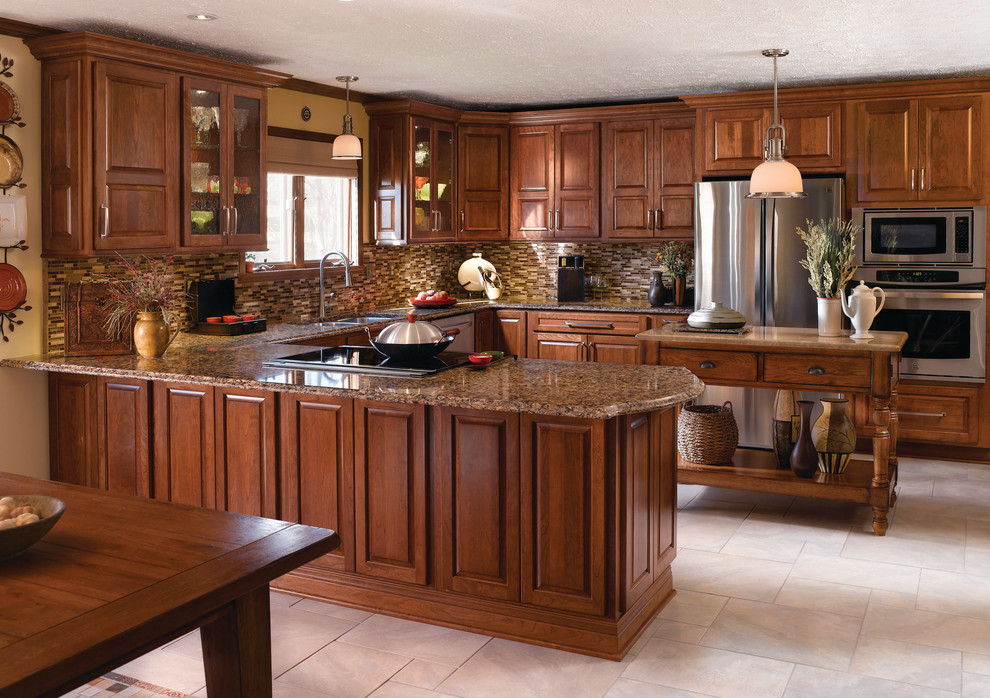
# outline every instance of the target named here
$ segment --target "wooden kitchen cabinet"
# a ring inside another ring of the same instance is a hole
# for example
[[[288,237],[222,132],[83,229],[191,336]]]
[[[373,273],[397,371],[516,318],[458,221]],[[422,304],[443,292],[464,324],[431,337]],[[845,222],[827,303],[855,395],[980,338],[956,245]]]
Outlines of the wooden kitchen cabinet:
[[[693,184],[695,180],[695,122],[692,116],[675,118],[649,119],[634,121],[614,121],[606,123],[604,148],[605,180],[602,187],[605,237],[617,240],[630,240],[660,238],[693,238]]]
[[[456,223],[456,238],[460,240],[481,241],[507,240],[509,236],[509,129],[507,125],[460,124],[457,128],[457,199],[459,211]]]
[[[475,334],[474,339],[476,351],[485,351],[495,348],[495,329],[494,324],[495,320],[494,311],[489,309],[483,309],[475,312]]]
[[[411,123],[412,145],[412,199],[410,203],[410,242],[448,242],[454,240],[455,189],[454,184],[455,150],[454,123],[414,116]]]
[[[355,568],[359,574],[425,586],[429,580],[429,536],[427,500],[426,408],[422,405],[357,400],[354,405],[354,490]]]
[[[199,384],[155,381],[153,385],[153,498],[208,508],[216,508],[216,465],[214,387]]]
[[[949,443],[972,447],[979,441],[980,405],[981,388],[963,384],[953,384],[928,381],[912,381],[905,379],[898,385],[898,442],[945,445]],[[865,442],[872,429],[872,414],[868,401],[862,395],[854,395],[852,415],[860,441]]]
[[[222,136],[234,142],[233,108],[253,108],[259,114],[248,128],[258,131],[258,140],[236,152],[229,152],[217,162],[217,173],[245,173],[257,203],[234,202],[240,221],[231,221],[228,230],[245,233],[235,244],[252,249],[264,244],[264,108],[267,97],[264,88],[280,85],[288,75],[89,32],[75,32],[34,37],[25,41],[42,66],[42,254],[47,256],[85,257],[106,253],[162,253],[178,251],[188,244],[201,251],[229,248],[229,240],[189,240],[190,210],[191,203],[184,204],[183,190],[192,187],[189,153],[184,155],[182,136],[190,130],[189,111],[183,111],[182,78],[222,83],[233,103],[220,105]],[[214,215],[214,220],[225,226],[227,217]],[[223,196],[234,197],[232,189]]]
[[[527,313],[523,310],[495,310],[494,315],[493,338],[494,350],[503,351],[508,357],[513,355],[523,358],[527,358]]]
[[[962,201],[972,202],[981,200],[983,159],[982,144],[982,95],[961,95],[913,99],[866,100],[855,103],[857,118],[857,198],[859,202]]]
[[[277,483],[277,449],[275,393],[270,391],[226,388],[216,388],[214,404],[216,456],[215,466],[216,480],[216,508],[227,511],[271,518],[278,518]]]
[[[50,478],[56,481],[92,487],[99,487],[99,475],[97,467],[97,404],[97,381],[96,376],[59,373],[49,373],[49,408]]]
[[[649,328],[647,316],[616,313],[584,313],[545,311],[530,311],[528,321],[529,326],[528,353],[529,358],[635,364],[644,363],[646,352],[645,345],[633,336]]]
[[[511,239],[528,240],[553,239],[592,239],[600,237],[599,213],[600,201],[600,124],[596,122],[516,126],[511,129]]]

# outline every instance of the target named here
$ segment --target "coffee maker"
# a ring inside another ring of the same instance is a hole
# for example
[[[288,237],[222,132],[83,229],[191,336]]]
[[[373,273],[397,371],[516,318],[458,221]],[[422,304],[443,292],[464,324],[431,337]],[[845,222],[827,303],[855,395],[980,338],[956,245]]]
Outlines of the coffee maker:
[[[558,257],[557,302],[585,302],[585,280],[584,257],[580,255]]]

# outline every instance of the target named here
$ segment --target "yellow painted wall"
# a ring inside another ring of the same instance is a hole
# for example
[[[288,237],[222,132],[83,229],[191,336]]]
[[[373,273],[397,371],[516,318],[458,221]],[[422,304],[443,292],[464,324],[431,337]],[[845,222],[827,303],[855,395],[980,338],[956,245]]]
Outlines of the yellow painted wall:
[[[268,122],[269,126],[333,134],[341,134],[345,105],[345,100],[284,89],[271,89],[268,95]],[[354,134],[361,139],[363,148],[361,165],[362,169],[362,240],[370,241],[370,204],[368,158],[369,128],[368,117],[361,104],[351,101],[350,106]],[[312,117],[308,122],[303,120],[301,116],[303,107],[309,107]]]
[[[29,229],[27,242],[30,248],[27,252],[16,250],[9,252],[7,260],[24,274],[28,288],[27,303],[33,310],[16,314],[25,323],[8,332],[9,342],[0,341],[0,359],[42,353],[45,310],[43,275],[41,256],[41,189],[40,118],[41,68],[20,39],[0,34],[0,56],[14,60],[13,77],[0,77],[17,94],[22,118],[26,123],[25,128],[7,127],[6,133],[20,148],[24,157],[23,180],[28,186],[17,192],[27,196]],[[43,478],[48,478],[48,424],[47,373],[20,369],[0,368],[0,470]]]

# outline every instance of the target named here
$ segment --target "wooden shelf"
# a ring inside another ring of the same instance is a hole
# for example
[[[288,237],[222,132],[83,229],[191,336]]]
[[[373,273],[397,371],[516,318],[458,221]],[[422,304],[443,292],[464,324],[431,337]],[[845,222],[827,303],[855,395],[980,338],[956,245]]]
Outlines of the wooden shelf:
[[[873,475],[873,462],[855,454],[844,473],[837,475],[828,475],[818,471],[812,478],[798,478],[791,470],[778,468],[773,453],[769,451],[739,448],[736,452],[730,464],[715,466],[697,464],[678,458],[677,478],[679,483],[720,487],[864,503],[870,503],[870,491]],[[890,470],[891,488],[896,480],[896,471]]]

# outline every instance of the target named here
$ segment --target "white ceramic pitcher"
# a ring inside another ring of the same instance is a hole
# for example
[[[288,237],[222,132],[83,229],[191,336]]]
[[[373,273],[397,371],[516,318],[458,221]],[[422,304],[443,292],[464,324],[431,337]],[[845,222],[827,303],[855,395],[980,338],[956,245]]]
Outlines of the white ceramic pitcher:
[[[851,339],[868,339],[873,337],[869,332],[873,320],[882,308],[885,302],[885,292],[880,287],[869,288],[864,281],[860,281],[859,285],[854,288],[847,298],[841,294],[842,307],[844,314],[849,317],[856,331],[851,335]],[[879,292],[881,297],[878,307],[875,292]]]

